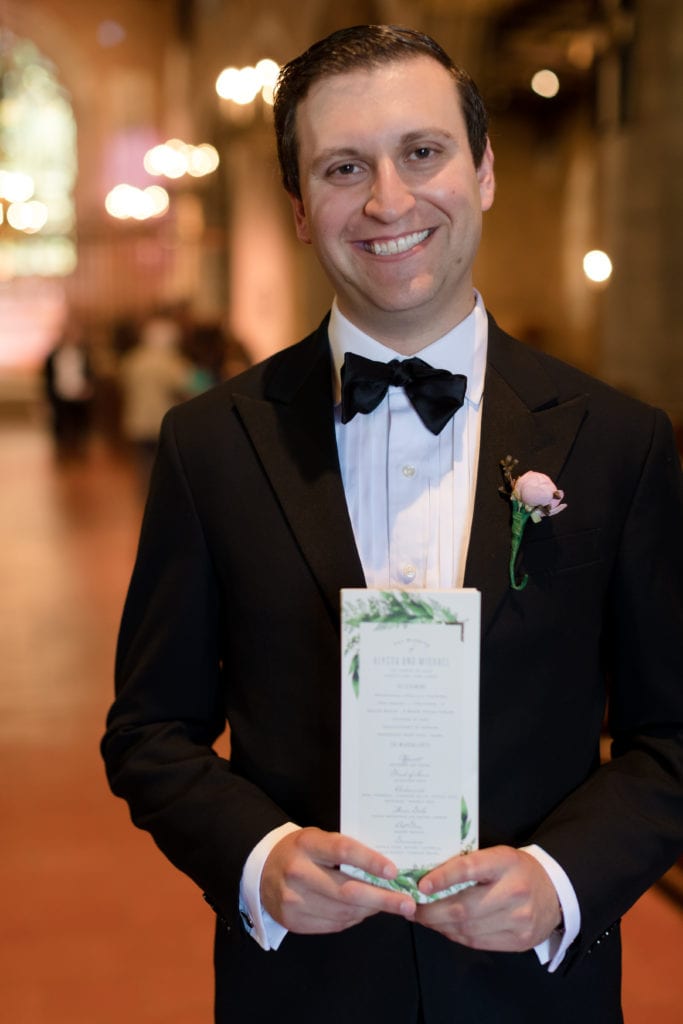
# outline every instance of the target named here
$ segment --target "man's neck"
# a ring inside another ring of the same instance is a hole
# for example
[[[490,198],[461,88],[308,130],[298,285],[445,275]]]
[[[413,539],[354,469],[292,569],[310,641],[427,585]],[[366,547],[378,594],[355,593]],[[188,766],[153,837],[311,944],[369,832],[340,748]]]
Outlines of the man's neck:
[[[337,297],[340,312],[357,328],[381,344],[403,356],[415,355],[452,330],[472,312],[475,304],[474,291],[468,301],[453,307],[448,316],[435,320],[423,311],[418,310],[400,311],[390,311],[384,314],[364,315],[363,311],[345,308]]]

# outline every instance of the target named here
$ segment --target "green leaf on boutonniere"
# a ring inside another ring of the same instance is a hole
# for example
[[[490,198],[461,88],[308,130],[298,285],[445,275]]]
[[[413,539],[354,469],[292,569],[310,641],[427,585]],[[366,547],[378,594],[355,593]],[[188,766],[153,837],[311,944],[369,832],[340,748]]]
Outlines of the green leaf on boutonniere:
[[[528,580],[528,573],[517,582],[516,565],[525,527],[530,518],[536,524],[544,518],[557,515],[568,506],[562,501],[564,494],[546,474],[533,471],[529,471],[517,477],[514,474],[519,461],[508,454],[500,463],[505,483],[499,489],[502,494],[510,500],[512,511],[511,534],[511,550],[509,562],[509,576],[511,589],[521,591],[526,587]]]

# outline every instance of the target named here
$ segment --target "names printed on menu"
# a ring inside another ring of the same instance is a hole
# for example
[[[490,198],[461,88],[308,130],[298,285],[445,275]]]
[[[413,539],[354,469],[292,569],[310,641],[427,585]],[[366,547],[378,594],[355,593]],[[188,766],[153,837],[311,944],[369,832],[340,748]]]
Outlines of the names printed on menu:
[[[431,862],[439,859],[444,848],[453,851],[459,818],[460,754],[457,741],[458,683],[462,676],[462,632],[445,624],[413,625],[389,631],[368,624],[361,627],[360,649],[362,718],[360,740],[362,751],[372,750],[372,772],[363,772],[359,791],[361,827],[365,842],[400,862]]]

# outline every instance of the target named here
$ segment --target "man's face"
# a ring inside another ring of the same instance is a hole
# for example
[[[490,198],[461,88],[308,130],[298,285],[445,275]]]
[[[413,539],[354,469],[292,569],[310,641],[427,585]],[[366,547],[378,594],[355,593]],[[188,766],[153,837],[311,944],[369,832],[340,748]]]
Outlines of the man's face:
[[[456,85],[446,69],[430,58],[421,56],[387,64],[371,70],[354,70],[316,82],[296,111],[302,200],[292,198],[298,237],[312,246],[335,289],[341,311],[360,328],[402,351],[415,351],[444,334],[468,314],[473,306],[472,266],[481,236],[481,213],[492,205],[494,192],[493,155],[488,145],[480,167],[475,169]]]

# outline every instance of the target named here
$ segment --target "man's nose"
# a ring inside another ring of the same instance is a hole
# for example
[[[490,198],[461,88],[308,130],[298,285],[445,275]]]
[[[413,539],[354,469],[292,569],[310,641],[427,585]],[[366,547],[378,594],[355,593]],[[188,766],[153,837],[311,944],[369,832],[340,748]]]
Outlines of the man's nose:
[[[371,191],[364,208],[366,215],[384,222],[390,222],[399,219],[411,210],[415,203],[415,199],[411,190],[401,176],[398,169],[392,161],[387,160],[377,166],[372,180]]]

